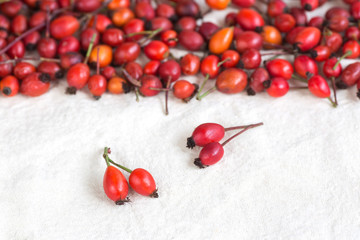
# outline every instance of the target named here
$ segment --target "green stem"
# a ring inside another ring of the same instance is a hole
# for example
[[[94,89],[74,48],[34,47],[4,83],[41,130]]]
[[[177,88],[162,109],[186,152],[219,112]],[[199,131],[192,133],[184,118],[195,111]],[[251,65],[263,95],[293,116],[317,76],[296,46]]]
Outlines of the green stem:
[[[135,87],[136,103],[137,101],[138,103],[140,99],[139,96],[139,92],[138,87]]]
[[[165,88],[155,88],[151,87],[148,89],[158,91],[171,91],[171,89]]]
[[[159,28],[155,30],[150,30],[142,31],[138,32],[130,33],[124,36],[127,38],[139,35],[149,35],[149,37],[152,36],[156,35],[158,33],[163,29],[161,28]]]
[[[224,146],[233,139],[244,132],[252,128],[256,128],[255,127],[263,125],[262,121],[261,123],[253,124],[247,127],[239,132],[228,139],[223,143],[222,142],[222,146]]]
[[[206,76],[204,80],[201,85],[196,98],[198,100],[200,100],[201,93],[204,87],[210,76],[209,74],[206,74]]]
[[[333,68],[333,70],[337,70],[336,69],[342,60],[348,56],[352,55],[352,51],[350,50],[348,51],[341,57],[339,59],[336,63]]]
[[[302,77],[295,75],[297,74],[293,74],[292,77],[294,79],[305,83],[309,83],[308,82],[306,79],[300,78]]]
[[[128,173],[132,173],[132,170],[129,169],[117,163],[110,159],[109,158],[109,162],[118,167],[128,172]]]
[[[219,67],[226,62],[232,60],[229,58],[227,58],[217,64],[217,67]]]
[[[111,148],[106,147],[104,148],[104,152],[103,156],[106,162],[107,166],[110,166],[110,162],[111,163],[116,166],[130,173],[133,171],[117,163],[110,159],[108,155],[109,155],[109,149]]]
[[[208,95],[216,90],[216,87],[215,86],[213,87],[204,93],[204,94],[197,98],[199,100],[200,100]]]
[[[328,97],[328,99],[331,103],[334,108],[338,107],[337,106],[337,104],[330,98],[332,97]]]
[[[86,65],[89,59],[90,54],[92,50],[96,36],[96,33],[93,34],[93,35],[87,51],[85,60],[84,61],[84,62]]]

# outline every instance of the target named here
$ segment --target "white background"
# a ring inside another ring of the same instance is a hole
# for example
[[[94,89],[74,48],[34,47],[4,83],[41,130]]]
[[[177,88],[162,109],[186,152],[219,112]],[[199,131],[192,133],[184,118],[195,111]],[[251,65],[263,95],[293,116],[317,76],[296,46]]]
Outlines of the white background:
[[[249,98],[245,92],[234,95],[213,93],[200,102],[193,99],[188,105],[170,97],[170,116],[163,115],[164,94],[149,98],[142,98],[138,104],[133,94],[117,96],[106,94],[98,101],[93,100],[87,90],[81,91],[75,96],[65,95],[66,82],[52,85],[51,91],[41,97],[33,98],[22,96],[0,99],[0,151],[1,155],[0,180],[0,239],[323,239],[360,239],[360,171],[359,138],[360,103],[355,94],[356,88],[339,91],[339,108],[333,109],[327,100],[315,98],[307,90],[292,90],[285,97],[277,99],[269,97],[265,92]],[[112,148],[111,158],[131,168],[141,167],[151,171],[157,183],[160,197],[156,199],[139,196],[131,190],[129,194],[132,202],[123,206],[117,206],[105,196],[102,187],[102,180],[106,165],[101,155],[105,145]],[[226,146],[223,160],[215,166],[200,170],[192,164],[200,149],[186,149],[186,139],[197,125],[206,122],[218,122],[226,127],[259,122],[263,121],[265,125],[248,131]],[[223,24],[224,13],[216,12],[206,18]],[[330,5],[325,5],[317,13],[322,14]],[[199,83],[202,77],[191,79]],[[206,87],[211,87],[215,82],[210,82]]]

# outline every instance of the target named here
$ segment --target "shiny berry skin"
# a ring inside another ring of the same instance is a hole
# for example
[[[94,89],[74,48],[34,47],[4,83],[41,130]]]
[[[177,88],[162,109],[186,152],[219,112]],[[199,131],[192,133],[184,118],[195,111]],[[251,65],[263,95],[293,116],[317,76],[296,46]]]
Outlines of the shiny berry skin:
[[[87,50],[89,47],[91,40],[95,33],[94,46],[95,46],[99,43],[100,39],[100,35],[98,31],[96,29],[92,28],[86,28],[85,30],[81,32],[80,37],[80,41],[81,47],[83,50]]]
[[[332,58],[326,60],[323,66],[323,71],[324,75],[328,78],[332,77],[336,78],[339,77],[342,71],[342,67],[341,63],[338,64],[335,70],[333,69],[338,60],[336,57],[332,57]]]
[[[108,91],[113,94],[118,94],[127,93],[130,91],[130,87],[128,83],[127,83],[125,79],[118,77],[112,77],[108,82],[107,87]]]
[[[27,18],[23,15],[19,14],[21,15],[18,15],[12,19],[10,28],[11,32],[15,34],[15,35],[19,35],[27,30]]]
[[[213,79],[214,78],[218,75],[220,68],[218,65],[219,61],[219,57],[218,57],[215,55],[208,55],[202,60],[200,66],[200,70],[203,76],[207,76],[205,75],[209,74],[209,79]]]
[[[312,11],[318,7],[319,5],[319,1],[317,0],[301,0],[301,5],[304,10],[308,11]]]
[[[5,77],[0,81],[0,90],[3,95],[9,97],[15,96],[18,93],[19,89],[19,80],[15,77],[11,75],[9,75]]]
[[[0,77],[4,77],[11,74],[13,70],[13,64],[11,63],[2,63],[4,64],[0,64]],[[9,60],[9,59],[8,55],[4,54],[0,56],[0,61],[4,61]]]
[[[238,52],[234,50],[227,50],[222,54],[221,59],[222,63],[223,62],[222,66],[226,68],[230,68],[235,67],[238,63],[240,59],[240,56]]]
[[[179,37],[178,37],[180,45],[181,45],[186,49],[190,51],[196,51],[200,50],[204,43],[204,39],[203,38],[198,32],[190,30],[186,30],[181,32],[180,31]]]
[[[275,17],[285,12],[287,6],[286,5],[282,0],[271,0],[267,5],[267,12],[268,16],[273,17]]]
[[[169,53],[169,49],[167,45],[164,42],[156,40],[154,40],[152,41],[144,47],[144,52],[147,57],[151,60],[158,60],[160,61],[168,57]]]
[[[70,52],[60,55],[60,65],[62,69],[68,69],[72,66],[83,61],[83,57],[80,53],[74,52]]]
[[[160,5],[159,3],[155,11],[156,12],[156,16],[160,17],[164,17],[171,20],[176,20],[177,16],[176,17],[175,9],[170,5],[165,3],[161,3]]]
[[[41,38],[41,36],[39,32],[37,31],[35,31],[24,37],[23,41],[26,49],[26,50],[31,51],[35,50],[37,45]]]
[[[94,11],[98,9],[101,5],[101,4],[100,0],[78,0],[74,2],[75,8],[75,9],[79,11],[80,12],[89,13]]]
[[[13,70],[13,74],[17,79],[22,80],[27,76],[32,73],[36,72],[36,69],[34,65],[30,63],[26,62],[20,62],[16,64]]]
[[[248,95],[254,95],[259,92],[261,92],[264,90],[264,86],[263,84],[264,82],[269,80],[270,78],[268,73],[266,69],[264,68],[258,68],[251,74],[250,79],[249,87],[247,90]]]
[[[295,39],[295,43],[298,48],[302,51],[305,52],[313,48],[319,44],[321,36],[321,33],[319,29],[314,27],[305,27],[303,30],[298,33]]]
[[[12,59],[16,58],[20,58],[24,57],[25,53],[25,47],[22,41],[18,41],[7,51],[7,55]],[[12,42],[14,39],[13,35],[8,38],[8,42]]]
[[[151,5],[150,3],[146,2],[140,2],[136,4],[134,10],[135,14],[137,17],[138,18],[149,20],[153,19],[155,16],[155,11]]]
[[[352,53],[345,58],[351,59],[355,59],[359,57],[360,55],[360,46],[358,42],[354,40],[350,40],[346,42],[345,42],[342,49],[342,53],[344,54],[350,51]]]
[[[180,63],[181,70],[184,75],[193,75],[197,74],[200,68],[200,58],[197,56],[190,53],[187,54],[181,58]]]
[[[327,82],[324,78],[319,75],[315,75],[308,80],[308,87],[311,93],[316,96],[320,98],[326,98],[330,97],[331,92],[329,86]]]
[[[229,49],[233,39],[234,33],[233,27],[228,27],[230,28],[224,28],[215,33],[211,38],[208,45],[209,51],[214,54],[221,54],[227,50]]]
[[[356,2],[355,3],[351,5],[351,10],[350,8],[351,14],[356,20],[359,20],[360,18],[360,2],[358,1]]]
[[[141,168],[137,168],[132,171],[129,177],[129,184],[133,190],[141,195],[146,196],[148,196],[156,198],[158,197],[155,180],[154,179],[152,175],[147,171],[146,170]]]
[[[25,77],[21,83],[20,88],[20,92],[25,95],[33,97],[36,97],[42,95],[47,92],[50,86],[50,77],[46,74],[35,72],[36,73],[32,73]]]
[[[123,27],[123,30],[126,35],[132,34],[144,31],[145,29],[145,24],[143,20],[135,18],[126,23]],[[138,34],[127,38],[128,41],[137,41],[144,37],[142,36],[144,35]]]
[[[105,68],[101,69],[101,75],[102,75],[108,80],[116,76],[116,71],[114,67],[110,66],[106,66]]]
[[[56,62],[44,61],[40,63],[37,68],[37,71],[41,73],[45,73],[49,75],[51,80],[60,79],[64,77],[64,72]]]
[[[70,88],[71,87],[72,87],[78,90],[79,89],[83,88],[87,83],[90,76],[90,70],[87,64],[82,63],[78,63],[69,68],[67,75],[67,82]]]
[[[52,38],[43,38],[38,42],[37,49],[37,50],[40,56],[46,58],[52,58],[56,56],[57,50],[57,45],[56,41]]]
[[[173,30],[168,30],[161,33],[161,41],[165,43],[168,47],[175,47],[177,44],[177,32]]]
[[[223,93],[228,94],[235,94],[240,92],[244,90],[247,84],[247,75],[243,70],[234,68],[229,68],[220,73],[216,80],[216,86],[217,90]]]
[[[274,77],[276,78],[272,78],[271,81],[270,85],[266,90],[269,95],[273,97],[281,97],[285,95],[289,90],[289,85],[286,79],[281,77]]]
[[[68,36],[60,40],[58,45],[57,48],[57,53],[60,55],[69,52],[78,52],[80,49],[80,43],[78,39],[72,36]]]
[[[102,68],[107,66],[111,63],[113,58],[112,49],[110,46],[102,44],[99,44],[93,48],[90,54],[89,61],[90,65],[95,68],[98,60],[99,63],[99,66]],[[99,53],[99,54],[96,53],[100,52]]]
[[[274,44],[277,45],[281,45],[282,43],[282,37],[280,32],[277,28],[272,26],[267,25],[263,27],[263,31],[261,33],[262,38],[264,43]],[[265,44],[264,48],[269,49],[273,48],[270,46],[267,47]]]
[[[66,16],[61,16],[52,21],[50,25],[50,30],[51,36],[52,36],[56,39],[61,39],[65,37],[73,35],[79,28],[80,27],[80,23],[78,21],[75,17],[68,15],[64,15]]]
[[[248,8],[254,5],[256,1],[257,0],[233,0],[230,2],[235,5],[242,8]]]
[[[192,149],[193,147],[198,146],[202,147],[210,143],[217,142],[224,138],[225,132],[225,131],[224,127],[219,124],[215,123],[204,123],[195,128],[195,129],[192,134],[191,137],[187,138],[187,148],[191,148]]]
[[[324,34],[322,38],[322,43],[324,40],[326,47],[327,45],[330,49],[332,53],[334,53],[338,51],[342,45],[343,41],[342,35],[336,32],[332,32],[329,34]]]
[[[268,71],[271,77],[279,77],[283,78],[287,80],[291,79],[293,72],[293,67],[289,61],[282,59],[276,59],[266,62],[266,68]]]
[[[316,17],[311,18],[307,25],[307,26],[311,27],[315,27],[319,29],[323,29],[324,25],[326,25],[325,19],[323,17],[319,16],[314,16]]]
[[[112,47],[116,47],[120,45],[124,40],[124,34],[122,30],[115,28],[109,28],[111,29],[106,29],[102,35],[102,39],[101,37],[103,43],[108,45]]]
[[[139,63],[135,62],[130,62],[126,64],[124,68],[131,77],[137,80],[143,75],[143,71],[141,65]]]
[[[155,60],[147,62],[143,68],[143,70],[144,74],[149,75],[157,75],[159,67],[160,67],[161,62],[160,61],[156,61]]]
[[[330,57],[331,53],[330,48],[327,46],[319,45],[310,51],[310,54],[313,59],[319,62],[321,62],[326,60]]]
[[[153,30],[153,31],[161,28],[161,32],[159,33],[173,29],[173,25],[171,21],[169,19],[162,17],[156,17],[145,23],[145,26],[147,30]]]
[[[108,166],[105,172],[103,179],[103,186],[105,193],[109,199],[113,200],[117,204],[123,204],[123,202],[126,198],[128,194],[128,184],[126,179],[119,169],[118,169],[113,166]]]
[[[229,6],[230,0],[206,0],[206,3],[210,8],[218,10],[222,10],[226,8],[227,8],[228,4]]]
[[[101,75],[97,74],[92,76],[91,76],[88,81],[88,87],[91,94],[93,95],[95,99],[99,99],[104,92],[105,94],[107,87],[107,81],[105,77]]]
[[[334,16],[328,20],[327,25],[332,31],[341,32],[345,31],[348,27],[349,26],[349,22],[348,18],[340,15],[336,16]]]
[[[304,10],[300,8],[294,7],[290,9],[290,13],[295,19],[298,27],[299,26],[305,26],[307,22],[307,17]]]
[[[135,42],[124,42],[118,47],[116,49],[114,53],[114,62],[116,65],[120,65],[128,62],[135,61],[139,55],[141,50],[139,44]]]
[[[204,146],[204,148],[200,151],[199,158],[195,159],[194,164],[200,168],[205,168],[203,167],[213,165],[215,164],[223,158],[224,152],[223,146],[220,143],[216,142],[212,142],[214,143],[210,143]]]
[[[8,17],[13,17],[17,15],[21,9],[22,5],[21,1],[15,0],[11,0],[13,1],[4,2],[0,4],[0,11]]]
[[[241,33],[236,37],[235,42],[235,46],[236,50],[242,53],[246,50],[252,48],[259,50],[262,48],[263,42],[261,35],[255,32],[251,31],[246,31]]]
[[[281,32],[288,32],[293,29],[296,25],[296,21],[294,17],[293,16],[289,14],[284,13],[279,15],[275,18],[274,26]]]
[[[333,8],[329,8],[326,12],[325,17],[327,19],[331,19],[333,17],[338,16],[342,16],[347,18],[351,17],[351,15],[349,11],[341,7],[331,7]]]
[[[352,26],[348,28],[345,33],[345,37],[350,40],[356,40],[356,41],[360,39],[360,29],[358,27]]]
[[[50,13],[51,12],[59,8],[58,2],[57,1],[49,0],[42,0],[40,3],[39,8],[44,11],[47,11],[49,9]]]
[[[241,59],[239,62],[239,64],[240,68],[249,69],[255,69],[259,67],[261,63],[261,55],[259,51],[255,49],[248,49],[242,54]]]
[[[167,83],[167,81],[171,80],[171,82],[178,80],[181,74],[181,68],[179,64],[174,60],[168,60],[165,62],[161,63],[160,67],[159,68],[158,73],[160,77],[164,83]]]
[[[295,39],[299,32],[300,32],[306,27],[300,26],[293,28],[292,30],[287,33],[285,39],[287,43],[291,44],[295,44]]]
[[[112,21],[115,26],[120,27],[121,27],[130,21],[130,20],[135,18],[133,11],[128,8],[120,8],[114,13],[113,13],[112,17]]]
[[[351,64],[350,64],[342,71],[340,79],[340,82],[337,83],[337,87],[340,88],[345,88],[350,87],[356,84],[360,79],[360,62],[356,62]]]
[[[310,76],[317,75],[318,75],[318,68],[317,64],[313,59],[306,55],[300,55],[296,57],[294,61],[294,68],[296,73],[300,76],[306,79]]]
[[[186,80],[179,80],[177,81],[176,81],[173,87],[173,93],[175,97],[179,99],[183,99],[190,98],[194,93],[194,92],[196,89],[195,85]]]
[[[106,15],[102,14],[97,14],[96,16],[97,20],[96,23],[95,28],[98,32],[103,33],[112,23],[112,22]],[[96,17],[92,17],[89,23],[88,27],[90,27],[90,29],[93,25],[95,20],[93,19]]]
[[[46,20],[46,15],[47,15],[45,11],[38,11],[36,12],[32,15],[31,16],[29,19],[29,27],[31,27],[32,28],[37,26],[45,22]]]
[[[139,79],[141,83],[141,87],[139,89],[140,93],[143,95],[148,97],[157,95],[160,91],[151,89],[149,88],[162,88],[162,84],[160,80],[160,79],[153,75],[144,75]]]
[[[113,0],[108,4],[107,8],[111,10],[122,9],[130,7],[130,0]]]
[[[196,17],[199,16],[200,10],[198,5],[195,1],[191,0],[182,0],[176,4],[175,10],[177,15],[181,17],[186,16]]]
[[[245,30],[254,30],[259,27],[261,27],[265,25],[265,23],[262,17],[259,13],[254,10],[247,8],[243,8],[241,9],[240,9],[237,15],[237,21],[241,28]]]
[[[203,22],[200,26],[198,32],[203,36],[206,41],[209,41],[216,32],[218,32],[219,28],[219,26],[211,22]]]

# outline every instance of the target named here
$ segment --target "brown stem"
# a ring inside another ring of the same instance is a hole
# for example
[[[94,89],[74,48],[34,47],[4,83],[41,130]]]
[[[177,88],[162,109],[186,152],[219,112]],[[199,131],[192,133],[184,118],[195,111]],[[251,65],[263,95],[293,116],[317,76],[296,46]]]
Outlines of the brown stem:
[[[167,90],[165,93],[165,114],[167,115],[169,114],[168,107],[168,97],[169,93]],[[169,89],[170,87],[171,81],[171,77],[170,77],[167,82],[166,87],[166,89]]]
[[[252,128],[256,128],[255,127],[263,125],[262,121],[261,123],[254,124],[250,125],[244,129],[239,132],[228,139],[223,143],[222,142],[222,146],[224,146],[228,143],[233,139],[241,134],[246,131]]]
[[[97,66],[96,71],[97,75],[99,75],[100,67],[99,59],[99,55],[100,47],[98,47],[97,50]]]
[[[130,75],[125,69],[122,69],[122,72],[130,83],[137,87],[141,87],[141,83]]]
[[[337,96],[336,92],[335,77],[331,77],[331,80],[333,91],[335,102],[336,105],[338,105]]]
[[[250,124],[248,125],[242,125],[233,127],[225,128],[224,129],[225,132],[228,131],[242,129],[247,128],[254,125],[255,124]]]

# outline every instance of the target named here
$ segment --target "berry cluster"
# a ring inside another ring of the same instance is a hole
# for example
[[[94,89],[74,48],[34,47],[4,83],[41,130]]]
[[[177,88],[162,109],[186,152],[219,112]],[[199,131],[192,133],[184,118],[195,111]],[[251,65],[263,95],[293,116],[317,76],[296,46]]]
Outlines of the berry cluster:
[[[194,96],[200,100],[215,90],[227,94],[235,94],[245,90],[250,96],[265,90],[272,97],[282,97],[292,88],[307,88],[315,96],[329,99],[333,105],[337,106],[336,89],[342,89],[357,85],[360,90],[360,62],[355,62],[343,69],[341,63],[342,58],[357,59],[360,55],[360,30],[356,23],[360,20],[360,2],[356,0],[343,0],[349,8],[334,7],[327,10],[325,16],[317,16],[307,20],[306,11],[311,11],[324,4],[327,0],[299,0],[299,6],[289,8],[283,0],[262,0],[257,2],[265,5],[266,11],[262,12],[254,5],[256,0],[205,0],[210,10],[223,10],[231,4],[240,9],[225,16],[225,26],[219,26],[211,22],[201,21],[206,13],[201,13],[197,2],[193,0],[138,0],[133,3],[128,0],[14,0],[1,2],[0,7],[0,88],[3,95],[10,97],[20,92],[25,95],[35,97],[47,92],[52,82],[65,76],[68,84],[67,93],[73,94],[87,86],[91,94],[98,99],[107,91],[113,94],[134,92],[139,100],[139,95],[150,97],[165,91],[166,113],[168,113],[168,96],[170,91],[177,98],[187,102]],[[182,75],[195,75],[200,72],[205,78],[199,86],[186,80],[179,80]],[[189,52],[180,59],[174,58],[169,49],[180,48]],[[289,79],[302,81],[307,84],[302,87],[290,87]],[[215,86],[203,92],[207,79],[215,79]],[[142,66],[137,61],[142,52],[150,60]],[[294,62],[280,58],[283,55],[295,55]],[[40,57],[27,57],[26,53],[36,50]],[[269,59],[262,64],[264,55],[274,55]],[[200,58],[194,51],[204,52]],[[261,50],[271,51],[262,54]],[[330,85],[334,93],[332,98]]]
[[[223,147],[233,139],[241,134],[246,131],[252,128],[263,125],[263,122],[255,124],[225,128],[221,125],[216,123],[205,123],[200,125],[193,130],[192,136],[187,139],[187,147],[192,149],[196,146],[204,147],[200,152],[199,157],[195,159],[194,164],[200,168],[204,168],[208,166],[216,164],[217,162],[221,160],[224,154],[224,150]],[[225,132],[232,130],[236,130],[239,129],[243,129],[225,141],[221,144],[219,143],[223,138],[225,136]]]
[[[137,193],[144,196],[148,196],[154,198],[158,198],[158,195],[155,181],[151,174],[147,171],[145,169],[139,168],[131,170],[117,163],[110,159],[108,155],[111,153],[110,148],[105,147],[103,156],[107,164],[107,168],[104,175],[103,182],[103,187],[105,192],[109,199],[113,200],[117,205],[122,205],[126,202],[130,201],[128,197],[127,198],[129,186]],[[129,184],[125,177],[118,168],[122,169],[129,173],[130,173],[129,180]]]

